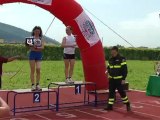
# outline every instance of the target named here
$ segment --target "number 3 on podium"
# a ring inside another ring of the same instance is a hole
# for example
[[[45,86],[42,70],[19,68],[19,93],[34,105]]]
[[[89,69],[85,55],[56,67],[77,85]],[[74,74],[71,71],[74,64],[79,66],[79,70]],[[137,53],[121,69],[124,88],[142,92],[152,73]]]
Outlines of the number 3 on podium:
[[[81,94],[81,85],[75,85],[75,94]]]

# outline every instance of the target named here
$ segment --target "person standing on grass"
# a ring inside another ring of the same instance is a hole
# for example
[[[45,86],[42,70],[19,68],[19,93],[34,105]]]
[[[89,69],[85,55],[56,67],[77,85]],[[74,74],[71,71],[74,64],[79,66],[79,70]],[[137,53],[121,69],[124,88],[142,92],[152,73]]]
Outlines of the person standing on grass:
[[[5,63],[13,61],[19,58],[19,56],[16,56],[7,58],[0,56],[0,90],[2,87],[2,67],[3,63]]]
[[[0,118],[9,116],[9,113],[10,109],[6,102],[0,97]]]
[[[77,45],[76,42],[76,40],[73,34],[72,33],[73,31],[71,26],[67,26],[66,28],[66,32],[67,36],[63,38],[63,40],[61,46],[62,47],[64,48],[64,53],[63,55],[65,67],[65,73],[66,81],[64,82],[69,83],[74,83],[74,81],[72,79],[73,72],[75,63],[75,49]]]
[[[42,51],[44,48],[44,40],[42,39],[43,35],[42,37],[42,31],[41,27],[37,26],[35,26],[32,31],[32,35],[31,33],[33,40],[33,46],[28,46],[30,50],[29,57],[30,70],[30,74],[31,84],[32,82],[31,90],[33,91],[37,90],[40,91],[42,90],[39,84],[40,80],[41,63],[42,57]],[[36,87],[35,84],[35,78],[36,80]],[[35,76],[35,71],[36,73],[36,79]]]
[[[114,46],[111,50],[111,55],[113,56],[109,59],[108,64],[108,71],[105,72],[108,73],[109,79],[109,97],[107,107],[106,106],[105,110],[113,110],[113,105],[115,101],[115,90],[117,89],[121,97],[124,104],[126,104],[127,111],[130,111],[131,110],[130,103],[127,96],[123,86],[124,83],[125,85],[125,80],[127,76],[127,65],[125,57],[122,57],[119,53],[118,47]]]

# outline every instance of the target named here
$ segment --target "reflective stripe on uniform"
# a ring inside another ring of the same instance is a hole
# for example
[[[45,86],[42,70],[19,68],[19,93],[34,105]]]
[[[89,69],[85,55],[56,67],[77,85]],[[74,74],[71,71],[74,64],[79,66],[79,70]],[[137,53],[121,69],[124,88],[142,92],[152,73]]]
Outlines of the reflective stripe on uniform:
[[[110,69],[115,68],[121,68],[121,65],[117,65],[111,66],[109,64],[109,68],[112,68]]]
[[[109,68],[114,68],[114,66],[109,66]]]
[[[108,102],[108,104],[113,105],[115,103],[113,102]]]
[[[109,78],[112,78],[110,75]]]
[[[122,76],[117,76],[115,77],[109,76],[109,78],[118,79],[120,79],[124,77]]]
[[[112,67],[116,68],[121,68],[121,66],[117,66],[119,65],[115,66]]]
[[[130,101],[128,100],[124,101],[122,102],[124,103],[128,103]]]
[[[120,79],[124,77],[122,76],[116,76],[118,77],[113,77],[113,79]]]
[[[122,62],[121,65],[126,65],[128,63],[126,62]]]
[[[122,98],[122,100],[124,100],[128,99],[127,95],[126,97]]]
[[[108,103],[108,104],[113,105],[115,100],[114,98],[109,98]]]
[[[109,98],[110,103],[112,101],[113,103],[114,99],[115,98]]]
[[[122,97],[123,103],[128,103],[129,101],[127,96],[123,98]]]

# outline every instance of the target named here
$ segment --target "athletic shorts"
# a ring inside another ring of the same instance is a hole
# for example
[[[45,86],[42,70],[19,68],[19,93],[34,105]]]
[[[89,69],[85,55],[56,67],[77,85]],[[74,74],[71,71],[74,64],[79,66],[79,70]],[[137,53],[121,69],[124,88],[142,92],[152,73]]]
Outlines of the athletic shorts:
[[[65,54],[64,52],[63,58],[66,59],[75,59],[75,54]]]
[[[29,55],[29,60],[33,60],[40,61],[42,60],[42,52],[31,51]]]

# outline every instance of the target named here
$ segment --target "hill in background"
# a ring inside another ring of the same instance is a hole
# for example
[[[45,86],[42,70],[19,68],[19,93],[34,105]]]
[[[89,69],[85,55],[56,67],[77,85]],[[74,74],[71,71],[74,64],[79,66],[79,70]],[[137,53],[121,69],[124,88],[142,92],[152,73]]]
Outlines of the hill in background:
[[[6,24],[0,22],[0,38],[1,42],[4,41],[6,43],[24,43],[26,37],[32,36],[31,35],[31,33],[22,29]],[[52,44],[59,45],[59,42],[54,39],[52,39],[48,37],[44,37],[45,40],[47,44]]]

